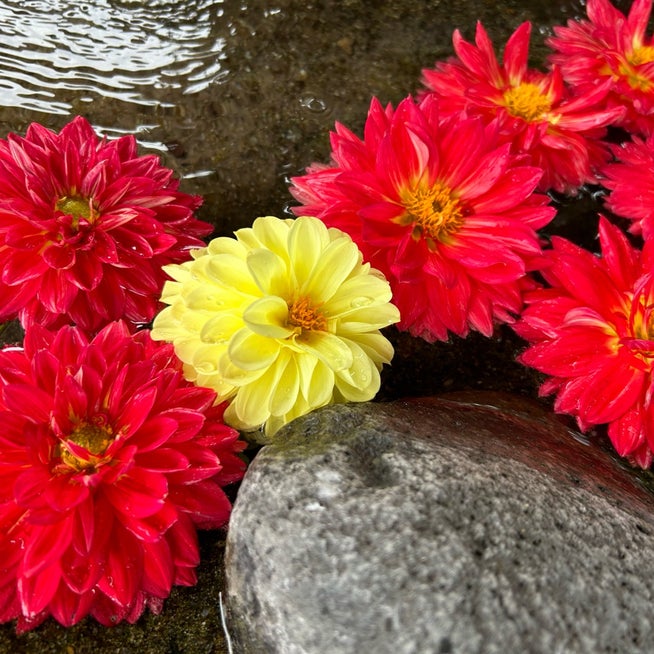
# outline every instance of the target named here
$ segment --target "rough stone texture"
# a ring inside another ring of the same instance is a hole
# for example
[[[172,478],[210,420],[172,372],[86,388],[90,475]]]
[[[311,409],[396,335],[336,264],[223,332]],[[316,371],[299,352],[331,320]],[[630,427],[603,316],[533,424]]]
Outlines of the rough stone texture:
[[[240,488],[227,540],[226,569],[232,630],[243,653],[330,654],[498,653],[517,652],[548,653],[653,652],[654,499],[635,473],[530,402],[494,394],[462,395],[449,398],[327,408],[287,426],[278,443],[260,451]]]

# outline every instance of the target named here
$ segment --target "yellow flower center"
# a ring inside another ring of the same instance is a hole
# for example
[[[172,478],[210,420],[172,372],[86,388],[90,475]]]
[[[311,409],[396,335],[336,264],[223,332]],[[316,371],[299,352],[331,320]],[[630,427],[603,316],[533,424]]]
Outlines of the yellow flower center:
[[[618,65],[618,74],[624,77],[629,85],[634,89],[647,92],[653,88],[654,84],[652,79],[638,71],[637,67],[654,61],[654,46],[638,46]]]
[[[73,217],[73,228],[77,228],[81,218],[91,223],[95,222],[97,215],[96,209],[93,205],[92,200],[75,194],[69,196],[65,195],[58,199],[55,206],[56,210]]]
[[[326,331],[327,327],[327,319],[311,301],[308,297],[300,297],[289,305],[288,324],[301,330],[314,331]]]
[[[621,347],[627,347],[632,353],[640,358],[651,369],[654,359],[654,307],[649,289],[642,289],[636,295],[626,294],[623,311],[628,315],[628,321],[624,332],[619,327],[615,330],[614,347],[616,352]]]
[[[651,63],[654,59],[654,46],[639,46],[634,49],[629,58],[630,63],[634,65],[640,65],[646,63]]]
[[[439,182],[428,188],[421,187],[409,193],[404,202],[406,213],[396,221],[400,224],[405,225],[413,224],[412,236],[414,240],[425,239],[429,248],[434,251],[437,241],[443,242],[462,225],[465,213],[463,205],[449,187]]]
[[[521,83],[520,85],[510,88],[503,93],[503,103],[509,113],[514,116],[521,118],[528,122],[540,121],[551,108],[550,100],[544,95],[536,84],[530,83]]]
[[[94,471],[98,464],[102,463],[102,456],[95,455],[102,455],[106,449],[114,439],[113,432],[111,428],[107,426],[83,422],[78,425],[69,436],[67,440],[85,448],[91,455],[88,460],[80,458],[74,454],[67,448],[65,443],[60,443],[62,463],[78,471]]]

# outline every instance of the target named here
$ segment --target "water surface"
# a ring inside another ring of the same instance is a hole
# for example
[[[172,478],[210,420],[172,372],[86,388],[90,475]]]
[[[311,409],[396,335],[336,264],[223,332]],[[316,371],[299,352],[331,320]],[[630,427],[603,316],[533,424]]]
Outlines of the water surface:
[[[225,39],[215,32],[222,13],[221,3],[215,0],[197,0],[193,2],[122,0],[93,0],[81,3],[65,0],[9,0],[0,4],[0,68],[3,73],[0,83],[0,101],[4,107],[19,107],[48,113],[69,114],[73,108],[72,97],[89,103],[98,96],[139,104],[170,104],[162,91],[177,90],[184,94],[195,94],[225,75],[221,62]]]

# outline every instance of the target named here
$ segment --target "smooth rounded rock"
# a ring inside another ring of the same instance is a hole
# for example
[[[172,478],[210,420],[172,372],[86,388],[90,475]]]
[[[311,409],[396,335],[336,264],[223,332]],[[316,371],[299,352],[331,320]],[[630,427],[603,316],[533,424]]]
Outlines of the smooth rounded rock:
[[[259,451],[239,491],[227,540],[226,567],[231,632],[240,653],[365,654],[560,652],[654,652],[652,624],[654,557],[654,500],[639,474],[529,401],[491,393],[469,393],[430,399],[327,407],[287,425],[276,443]]]

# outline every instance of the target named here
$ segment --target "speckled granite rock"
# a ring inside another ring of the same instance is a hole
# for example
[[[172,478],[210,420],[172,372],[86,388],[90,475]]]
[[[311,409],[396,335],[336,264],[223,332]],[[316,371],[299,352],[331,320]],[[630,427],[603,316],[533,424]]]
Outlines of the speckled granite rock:
[[[652,652],[654,648],[651,608],[654,594],[650,580],[654,572],[654,497],[640,485],[638,475],[529,402],[495,394],[477,394],[455,398],[330,407],[288,425],[278,444],[261,450],[241,486],[228,537],[226,559],[231,628],[243,653],[324,654],[366,654],[554,652]]]

